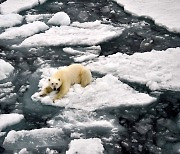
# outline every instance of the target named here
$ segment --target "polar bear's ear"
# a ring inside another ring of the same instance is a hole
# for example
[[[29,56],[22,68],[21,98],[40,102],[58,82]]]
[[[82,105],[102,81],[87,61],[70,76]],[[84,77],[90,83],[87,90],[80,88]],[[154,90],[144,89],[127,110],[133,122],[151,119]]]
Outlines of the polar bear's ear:
[[[50,82],[50,78],[48,78],[49,83]]]
[[[60,81],[60,77],[58,80]]]

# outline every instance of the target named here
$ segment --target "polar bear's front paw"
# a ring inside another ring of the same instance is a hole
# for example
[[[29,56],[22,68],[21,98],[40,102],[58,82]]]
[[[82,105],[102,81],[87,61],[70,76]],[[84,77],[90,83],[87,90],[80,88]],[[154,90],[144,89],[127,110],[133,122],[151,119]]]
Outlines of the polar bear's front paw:
[[[43,97],[47,95],[46,93],[40,92],[39,95],[41,97]]]
[[[55,103],[57,99],[54,98],[53,101],[53,103]]]

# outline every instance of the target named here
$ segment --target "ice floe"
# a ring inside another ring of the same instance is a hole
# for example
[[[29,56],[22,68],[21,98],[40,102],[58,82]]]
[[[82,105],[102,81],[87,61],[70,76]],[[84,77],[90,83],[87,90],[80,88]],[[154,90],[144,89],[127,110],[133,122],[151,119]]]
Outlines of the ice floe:
[[[35,21],[35,22],[27,24],[25,24],[19,27],[14,27],[6,29],[5,32],[4,31],[1,35],[0,33],[0,39],[13,39],[17,37],[27,37],[35,34],[46,30],[50,28],[43,22],[39,21]]]
[[[28,148],[24,148],[20,150],[19,153],[14,153],[17,154],[29,154],[28,150],[26,149]]]
[[[55,14],[54,15],[48,22],[50,24],[59,26],[62,25],[60,26],[64,25],[66,26],[70,25],[71,21],[69,16],[67,16],[69,15],[64,12],[59,12]]]
[[[10,113],[12,114],[0,114],[0,132],[4,129],[8,127],[9,126],[19,123],[23,118],[24,120],[24,116],[20,114],[14,113]]]
[[[165,26],[168,30],[176,32],[180,32],[180,20],[179,15],[180,13],[180,9],[179,4],[180,6],[179,0],[172,0],[174,1],[168,0],[159,1],[157,0],[153,1],[145,0],[142,1],[138,0],[113,0],[115,1],[121,5],[124,6],[125,10],[129,11],[130,12],[139,16],[146,16],[152,18],[157,24]]]
[[[0,76],[0,80],[2,80],[6,78],[7,76],[8,78],[8,76],[14,69],[14,68],[10,63],[3,61],[5,60],[0,59],[0,73],[1,71]]]
[[[102,24],[101,21],[96,21],[94,22],[90,22],[82,23],[76,22],[72,24],[69,26],[53,27],[48,30],[44,33],[37,34],[30,37],[24,40],[19,46],[21,47],[28,46],[32,47],[37,46],[46,46],[71,45],[95,45],[101,42],[106,41],[113,38],[118,36],[122,34],[123,28],[117,27],[115,27],[111,25]]]
[[[83,154],[103,154],[104,148],[100,139],[98,138],[90,138],[88,139],[78,139],[72,140],[69,146],[69,150],[65,152],[67,153],[65,154],[76,154],[74,153]]]
[[[115,120],[109,119],[104,115],[100,116],[99,116],[94,112],[88,112],[84,110],[71,109],[67,109],[57,115],[47,122],[50,127],[58,128],[62,128],[64,130],[70,131],[72,135],[70,136],[77,138],[81,138],[79,137],[86,135],[82,132],[89,132],[91,131],[97,134],[99,132],[101,132],[102,135],[102,132],[109,137],[116,128],[117,132],[119,129],[119,128],[114,121]]]
[[[180,90],[180,63],[179,58],[180,52],[180,48],[170,48],[164,51],[156,51],[154,50],[150,52],[142,53],[136,53],[132,55],[128,55],[120,53],[114,54],[115,55],[110,55],[106,57],[102,56],[101,56],[95,60],[97,61],[91,63],[88,65],[93,71],[97,71],[103,73],[111,73],[121,78],[119,79],[124,79],[129,81],[141,83],[142,84],[146,84],[150,89],[155,90],[167,89]]]
[[[0,27],[10,27],[14,26],[18,24],[22,24],[21,23],[23,20],[23,16],[22,16],[18,14],[11,14],[1,15],[0,13]]]
[[[17,13],[21,11],[29,9],[37,5],[44,4],[42,3],[46,2],[46,0],[7,0],[1,4],[0,5],[0,10],[2,14]]]
[[[83,88],[78,84],[74,85],[63,99],[59,100],[57,100],[55,104],[54,102],[53,104],[52,99],[56,93],[52,92],[51,94],[44,97],[39,97],[39,93],[38,92],[34,94],[31,98],[35,101],[39,101],[44,104],[49,105],[58,106],[68,108],[73,108],[80,109],[88,111],[93,111],[98,109],[118,107],[122,105],[141,105],[150,103],[156,100],[155,99],[155,98],[148,95],[149,94],[140,93],[136,91],[127,85],[118,80],[118,78],[113,76],[109,74],[101,78],[98,78],[91,83],[91,84],[84,88]],[[43,70],[42,78],[39,83],[39,87],[42,88],[42,86],[47,85],[47,80],[50,75],[55,71],[55,69],[47,68]]]
[[[49,18],[53,16],[50,14],[43,14],[31,15],[29,14],[25,16],[25,19],[27,23],[30,23],[35,21],[44,20]]]
[[[39,147],[43,147],[48,146],[46,147],[55,146],[59,146],[59,145],[63,146],[65,142],[63,138],[64,136],[62,129],[54,128],[40,128],[42,129],[25,130],[17,131],[13,130],[9,132],[5,138],[2,146],[8,150],[15,149],[30,148],[34,148],[38,146]]]
[[[71,58],[73,58],[75,62],[82,62],[91,60],[99,56],[101,49],[101,47],[99,46],[90,46],[92,47],[77,48],[74,49],[74,48],[69,47],[63,48],[63,51],[72,55]]]

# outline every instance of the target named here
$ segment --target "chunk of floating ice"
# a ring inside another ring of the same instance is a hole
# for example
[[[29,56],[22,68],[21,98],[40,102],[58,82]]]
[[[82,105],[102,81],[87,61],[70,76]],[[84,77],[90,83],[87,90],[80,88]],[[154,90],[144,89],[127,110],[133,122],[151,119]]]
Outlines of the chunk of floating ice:
[[[45,154],[59,154],[59,152],[55,150],[52,150],[48,148],[47,147],[46,152]]]
[[[43,147],[48,146],[46,147],[63,145],[65,144],[65,140],[63,138],[64,133],[63,133],[62,129],[54,128],[40,128],[42,129],[27,130],[15,131],[13,130],[8,133],[3,143],[3,147],[8,150],[12,150],[26,148],[33,148],[37,147],[37,144],[39,147]]]
[[[25,16],[26,22],[29,23],[40,20],[44,19],[49,18],[53,15],[49,14],[44,14],[30,15],[29,14]]]
[[[24,148],[20,150],[18,154],[29,154],[29,153],[26,148]]]
[[[79,23],[73,24],[69,26],[53,27],[48,30],[44,33],[37,34],[30,37],[24,40],[19,46],[20,47],[29,46],[33,47],[38,46],[46,46],[71,45],[95,45],[101,42],[111,39],[120,35],[122,34],[123,28],[117,27],[115,27],[111,25],[101,24],[101,22],[99,21],[94,21],[96,22]]]
[[[21,11],[29,9],[35,6],[43,3],[47,1],[45,0],[7,0],[1,4],[0,5],[1,10],[0,10],[2,14],[17,13]]]
[[[21,24],[21,23],[23,19],[23,17],[21,15],[17,14],[13,14],[1,15],[0,13],[0,27],[11,27],[17,25],[17,24]]]
[[[156,51],[154,50],[150,52],[142,53],[136,53],[130,56],[125,54],[119,53],[105,57],[106,56],[102,56],[96,59],[96,62],[93,62],[88,65],[91,69],[91,70],[96,71],[103,73],[110,73],[118,75],[121,79],[124,79],[129,81],[136,82],[143,84],[145,84],[152,90],[170,89],[176,90],[180,90],[180,63],[179,58],[180,52],[180,48],[170,48],[164,51]]]
[[[118,80],[119,79],[115,77],[109,74],[110,75],[107,75],[102,78],[97,79],[89,85],[84,88],[83,88],[78,84],[74,85],[63,99],[55,101],[57,102],[53,104],[52,99],[54,92],[49,95],[44,97],[39,97],[39,93],[35,93],[31,98],[35,101],[42,101],[40,102],[47,105],[60,106],[60,107],[73,108],[80,109],[88,111],[93,111],[98,109],[118,107],[122,105],[141,105],[150,103],[156,100],[155,99],[155,98],[148,95],[149,94],[140,93],[132,89],[132,88]],[[44,84],[45,85],[46,84],[45,80],[43,78]],[[42,86],[42,82],[40,81],[40,82]]]
[[[14,113],[10,113],[12,114],[0,114],[0,133],[1,131],[1,130],[5,129],[6,127],[19,123],[23,118],[24,120],[24,116],[20,114]]]
[[[104,148],[102,144],[100,139],[98,138],[91,138],[87,139],[78,139],[72,140],[69,146],[69,150],[65,152],[67,153],[65,154],[76,154],[74,153],[83,154],[103,154]]]
[[[6,78],[14,69],[14,68],[10,63],[3,61],[5,60],[0,59],[0,80],[2,80]]]
[[[98,56],[99,56],[101,49],[101,47],[99,46],[93,46],[89,47],[81,48],[74,49],[70,47],[63,48],[63,51],[72,55],[74,55],[70,58],[73,58],[75,62],[79,62],[88,61],[93,59],[97,57]]]
[[[151,18],[158,24],[161,26],[163,25],[165,27],[169,30],[175,32],[180,32],[180,20],[179,16],[180,12],[179,4],[180,6],[179,0],[174,0],[172,4],[171,0],[157,1],[150,1],[128,0],[113,0],[115,1],[121,5],[123,5],[125,9],[126,10],[140,16],[147,16]]]
[[[13,39],[17,37],[27,37],[35,34],[39,32],[45,31],[46,30],[50,28],[43,22],[37,21],[35,21],[35,22],[23,25],[19,27],[14,27],[6,29],[5,32],[4,31],[1,35],[0,33],[0,39]]]
[[[49,24],[58,25],[62,25],[60,26],[65,25],[67,25],[65,26],[70,25],[70,21],[71,23],[70,18],[65,12],[59,12],[55,14],[54,15],[48,22]]]
[[[85,131],[86,130],[87,132],[91,130],[92,132],[96,132],[96,134],[99,132],[104,132],[104,134],[108,135],[112,133],[112,130],[116,128],[118,131],[118,129],[113,120],[106,119],[108,118],[104,116],[102,116],[98,117],[96,113],[92,112],[88,112],[84,110],[76,110],[68,109],[66,110],[65,110],[58,115],[54,117],[50,120],[47,123],[52,127],[62,128],[64,130],[69,130],[72,132],[76,131],[76,133],[78,129],[78,133],[81,133]]]

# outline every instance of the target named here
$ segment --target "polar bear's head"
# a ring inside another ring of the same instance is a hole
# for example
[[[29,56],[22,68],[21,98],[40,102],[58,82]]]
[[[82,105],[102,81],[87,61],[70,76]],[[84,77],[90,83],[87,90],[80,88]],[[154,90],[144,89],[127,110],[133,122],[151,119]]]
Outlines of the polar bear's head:
[[[54,91],[57,90],[61,87],[62,83],[60,79],[52,78],[50,78],[48,79],[49,85]]]

